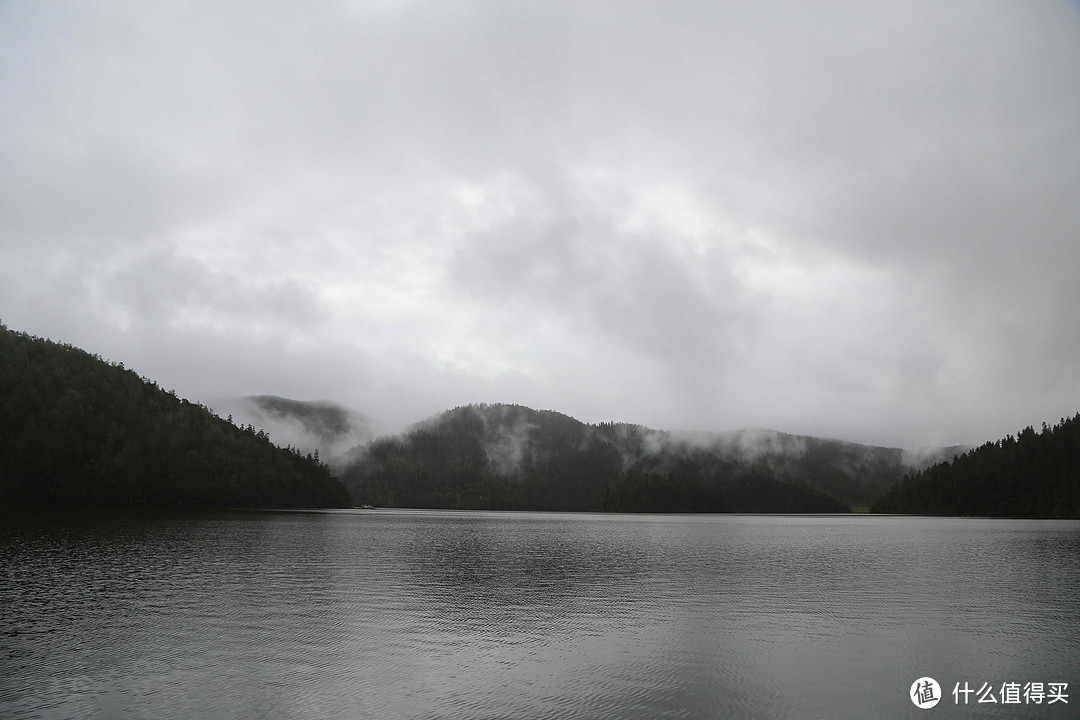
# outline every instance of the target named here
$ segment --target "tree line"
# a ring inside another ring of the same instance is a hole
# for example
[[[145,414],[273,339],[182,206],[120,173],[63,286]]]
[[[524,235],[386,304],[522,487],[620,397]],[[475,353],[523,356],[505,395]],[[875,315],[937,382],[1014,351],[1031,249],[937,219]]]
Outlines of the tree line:
[[[911,513],[941,515],[1035,517],[1080,517],[1080,414],[1051,426],[1044,423],[1040,432],[1030,426],[1017,433],[968,451],[951,462],[937,464],[919,473],[907,476],[872,507],[872,511],[884,513]]]

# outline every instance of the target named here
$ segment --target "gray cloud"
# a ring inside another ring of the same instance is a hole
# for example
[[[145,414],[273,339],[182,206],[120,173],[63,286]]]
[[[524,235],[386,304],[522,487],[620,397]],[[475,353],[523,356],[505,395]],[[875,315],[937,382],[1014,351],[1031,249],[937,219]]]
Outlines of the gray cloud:
[[[287,3],[0,4],[0,311],[8,325],[74,343],[130,365],[197,400],[251,392],[338,400],[393,426],[463,402],[508,401],[561,410],[588,420],[628,420],[662,427],[717,430],[759,426],[889,444],[973,443],[1080,410],[1079,274],[1080,120],[1080,13],[1074,3],[426,3],[390,0],[301,6]]]

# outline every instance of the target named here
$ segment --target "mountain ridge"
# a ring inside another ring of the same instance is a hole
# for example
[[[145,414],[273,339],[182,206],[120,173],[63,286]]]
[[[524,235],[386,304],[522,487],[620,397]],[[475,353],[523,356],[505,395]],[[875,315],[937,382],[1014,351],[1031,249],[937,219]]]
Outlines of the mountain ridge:
[[[460,406],[419,421],[397,435],[381,438],[353,451],[353,461],[342,473],[342,479],[358,501],[381,505],[447,504],[464,507],[471,503],[524,508],[537,501],[547,509],[596,509],[605,488],[632,471],[636,485],[651,487],[664,477],[673,487],[727,489],[728,503],[705,501],[710,508],[722,506],[745,511],[771,511],[777,508],[757,499],[749,478],[778,497],[802,499],[778,502],[788,512],[807,508],[868,506],[909,470],[901,448],[884,448],[758,429],[723,432],[663,431],[628,423],[587,424],[560,412],[501,403]],[[584,467],[591,467],[598,477],[586,477]]]

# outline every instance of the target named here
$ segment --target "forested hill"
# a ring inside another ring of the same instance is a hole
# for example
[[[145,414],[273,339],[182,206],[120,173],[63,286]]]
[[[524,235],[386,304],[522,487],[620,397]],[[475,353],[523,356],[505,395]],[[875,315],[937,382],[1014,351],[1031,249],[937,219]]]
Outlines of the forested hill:
[[[808,453],[795,437],[778,434],[683,436],[627,424],[589,425],[562,414],[512,405],[473,405],[454,409],[417,425],[402,435],[381,438],[367,445],[341,477],[357,502],[385,506],[496,509],[647,511],[842,512],[850,508],[844,498],[828,489],[851,490],[849,473],[864,467],[856,463],[845,471],[838,465],[853,458],[842,447],[827,457],[837,462],[829,468],[820,465],[815,473],[798,473],[798,465],[779,463],[778,458]]]
[[[1029,427],[1019,433],[971,450],[949,463],[938,464],[903,480],[872,507],[873,512],[943,515],[1028,517],[1080,517],[1080,414],[1050,427],[1044,423],[1041,433]]]
[[[111,364],[80,349],[9,330],[0,323],[0,505],[33,504],[123,506],[334,507],[350,505],[348,493],[317,458],[272,445],[267,434],[237,427],[213,414],[207,407],[180,399],[119,364]]]

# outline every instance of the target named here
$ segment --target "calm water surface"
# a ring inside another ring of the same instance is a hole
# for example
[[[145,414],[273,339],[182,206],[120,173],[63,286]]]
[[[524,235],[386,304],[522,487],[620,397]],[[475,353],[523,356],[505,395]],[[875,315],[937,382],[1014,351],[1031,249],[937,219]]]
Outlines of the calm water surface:
[[[1074,718],[1080,716],[1080,522],[844,516],[654,516],[416,511],[333,511],[306,513],[241,513],[186,517],[114,517],[50,523],[6,520],[0,526],[0,718],[731,718]],[[1068,682],[1069,705],[953,704],[952,687],[966,681],[972,688],[1009,682]],[[926,675],[937,678],[946,696],[936,708],[920,711],[907,697],[912,681]]]

